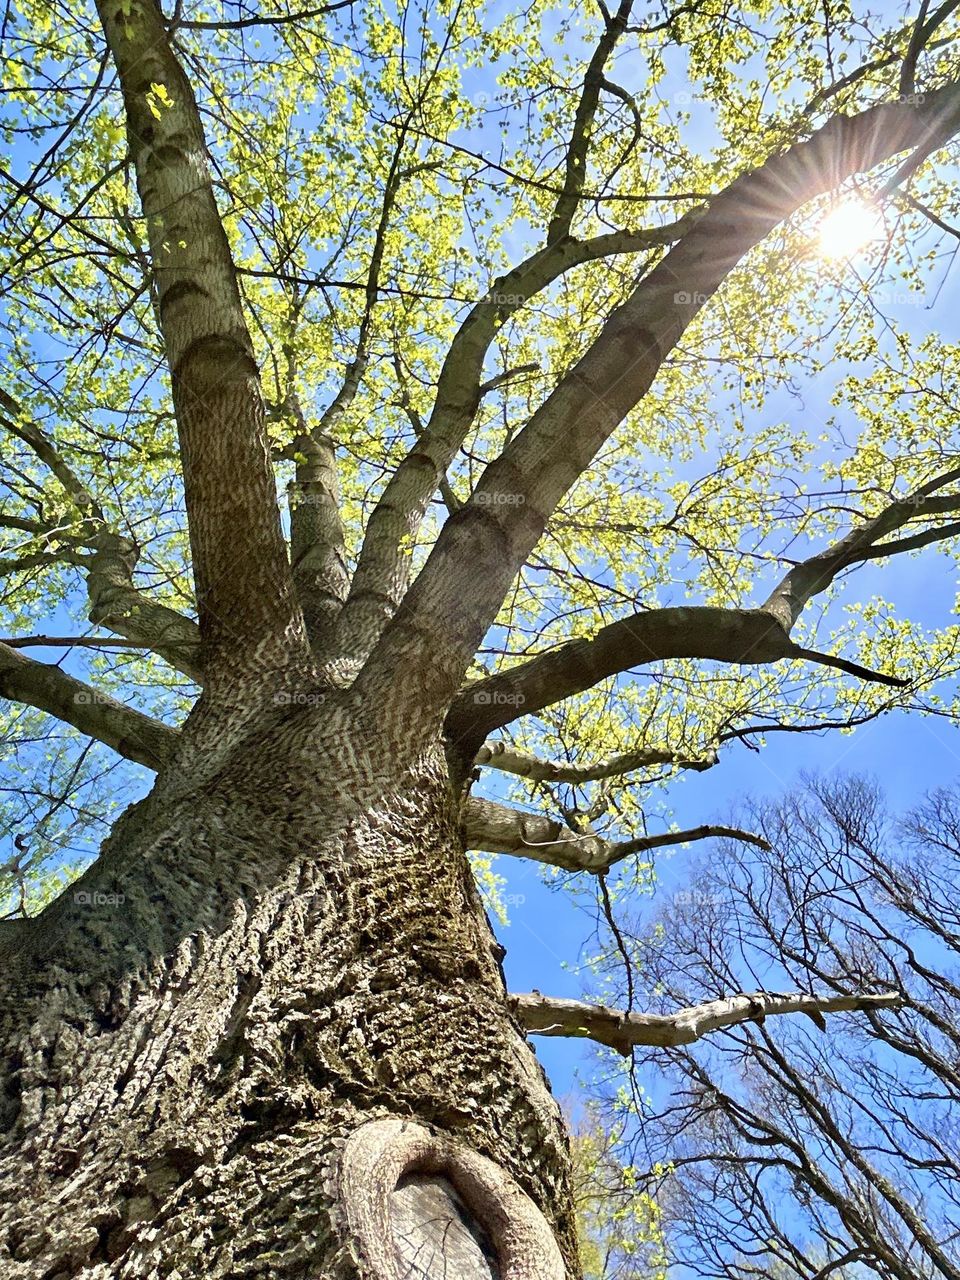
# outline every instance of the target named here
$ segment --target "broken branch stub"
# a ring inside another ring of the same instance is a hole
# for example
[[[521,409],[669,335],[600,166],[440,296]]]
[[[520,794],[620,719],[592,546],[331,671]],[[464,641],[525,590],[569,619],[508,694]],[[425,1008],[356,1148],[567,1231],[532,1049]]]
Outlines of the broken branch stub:
[[[566,1273],[561,1253],[545,1216],[505,1169],[463,1144],[407,1119],[389,1118],[365,1123],[348,1138],[339,1165],[338,1190],[344,1230],[365,1274],[376,1280],[436,1280],[455,1274],[462,1280],[564,1280]]]

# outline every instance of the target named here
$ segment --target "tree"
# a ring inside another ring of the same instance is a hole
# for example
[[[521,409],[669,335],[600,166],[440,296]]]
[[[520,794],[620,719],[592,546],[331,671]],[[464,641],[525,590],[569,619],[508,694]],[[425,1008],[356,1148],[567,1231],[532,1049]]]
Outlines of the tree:
[[[731,13],[684,3],[655,22],[601,4],[585,24],[545,3],[494,19],[478,4],[214,10],[125,0],[72,8],[23,0],[5,10],[7,198],[3,510],[10,637],[0,648],[0,693],[13,704],[8,760],[43,765],[48,780],[9,797],[16,839],[6,869],[14,895],[70,829],[81,848],[152,770],[152,788],[114,821],[95,861],[36,917],[13,910],[3,932],[3,1178],[19,1190],[0,1235],[5,1277],[381,1277],[451,1270],[531,1279],[577,1273],[574,1211],[565,1126],[522,1031],[596,1034],[614,1042],[674,1041],[752,1014],[805,1008],[806,996],[754,996],[658,1020],[509,994],[466,850],[517,853],[594,876],[606,909],[609,868],[665,840],[642,832],[634,785],[669,767],[708,767],[722,744],[775,722],[796,730],[934,702],[933,681],[955,667],[955,637],[886,618],[868,601],[844,654],[817,650],[803,609],[856,568],[955,537],[960,468],[940,425],[951,410],[958,355],[932,341],[884,343],[837,265],[834,306],[805,253],[812,217],[858,184],[891,221],[884,260],[895,276],[900,245],[917,245],[916,282],[955,201],[944,152],[960,125],[953,0],[882,28],[808,4],[781,13],[762,1]],[[816,360],[795,337],[865,361],[862,441],[811,495],[796,487],[809,446],[790,428],[720,433],[726,395],[748,404]],[[715,107],[716,149],[702,150],[661,94],[675,54]],[[476,769],[529,780],[544,803],[533,813],[471,790]],[[688,556],[694,604],[661,601]],[[870,1007],[891,997],[850,990],[814,1009]],[[753,78],[763,63],[777,99],[767,111]],[[772,559],[776,571],[758,595],[750,570]],[[624,675],[656,664],[646,687]],[[108,751],[133,765],[109,773]]]
[[[838,1018],[828,1038],[823,1025],[754,1022],[724,1032],[701,1049],[677,1050],[654,1064],[669,1075],[669,1102],[648,1110],[642,1139],[658,1161],[669,1149],[672,1168],[664,1200],[673,1246],[696,1274],[740,1280],[773,1273],[798,1280],[840,1275],[939,1279],[960,1275],[956,1230],[958,1173],[957,1052],[960,1035],[960,987],[957,982],[960,795],[956,790],[932,793],[905,821],[892,822],[877,789],[858,778],[811,782],[803,793],[754,807],[753,817],[777,853],[731,843],[695,880],[650,949],[650,978],[663,982],[668,999],[702,998],[748,976],[803,989],[895,988],[902,994],[902,1007],[869,1012],[845,1025]]]
[[[606,1126],[597,1108],[590,1106],[570,1122],[574,1198],[577,1209],[581,1250],[580,1263],[586,1280],[665,1280],[665,1261],[659,1211],[653,1198],[637,1189],[637,1171],[620,1159],[618,1149],[620,1134]]]

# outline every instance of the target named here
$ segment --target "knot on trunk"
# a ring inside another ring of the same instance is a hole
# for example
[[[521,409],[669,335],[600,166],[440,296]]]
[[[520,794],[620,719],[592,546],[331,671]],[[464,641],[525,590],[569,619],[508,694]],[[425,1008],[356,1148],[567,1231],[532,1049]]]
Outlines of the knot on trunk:
[[[435,1280],[454,1275],[461,1280],[565,1280],[565,1267],[554,1235],[542,1212],[503,1168],[459,1141],[435,1134],[416,1122],[394,1118],[367,1122],[353,1132],[344,1147],[339,1168],[337,1192],[349,1245],[359,1258],[362,1275],[373,1280]]]

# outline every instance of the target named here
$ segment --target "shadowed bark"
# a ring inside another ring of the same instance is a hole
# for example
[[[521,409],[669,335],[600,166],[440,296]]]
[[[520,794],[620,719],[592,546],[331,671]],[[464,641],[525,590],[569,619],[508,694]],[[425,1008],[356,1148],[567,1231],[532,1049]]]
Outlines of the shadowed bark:
[[[493,939],[469,875],[442,760],[428,759],[391,783],[356,732],[336,737],[302,722],[286,725],[200,794],[168,806],[158,792],[126,815],[95,865],[22,937],[0,1006],[4,1053],[16,1066],[6,1093],[1,1164],[5,1184],[22,1188],[8,1231],[4,1275],[19,1280],[97,1265],[116,1280],[151,1280],[174,1272],[215,1277],[261,1274],[363,1279],[343,1231],[335,1186],[343,1142],[365,1122],[411,1117],[493,1161],[543,1207],[571,1272],[575,1253],[566,1181],[566,1140],[557,1106],[507,1003]],[[349,777],[325,797],[307,784],[318,760],[345,758],[355,761]],[[142,1229],[153,1220],[164,1223],[159,1235]],[[490,1208],[486,1225],[505,1228]],[[297,740],[305,756],[281,747]]]

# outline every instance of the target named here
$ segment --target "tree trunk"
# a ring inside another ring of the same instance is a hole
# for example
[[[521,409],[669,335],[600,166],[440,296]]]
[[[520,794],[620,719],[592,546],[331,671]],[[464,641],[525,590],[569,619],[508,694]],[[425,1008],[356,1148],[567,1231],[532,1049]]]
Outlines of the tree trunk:
[[[260,735],[217,779],[195,792],[162,776],[152,795],[121,818],[99,861],[10,948],[0,1028],[9,1071],[1,1124],[0,1177],[16,1193],[0,1217],[0,1274],[7,1280],[261,1277],[322,1280],[391,1280],[405,1276],[560,1277],[577,1272],[564,1128],[539,1066],[508,1008],[496,947],[465,858],[457,803],[439,744],[397,778],[381,765],[376,743],[333,713],[320,741],[308,711],[299,711]]]

